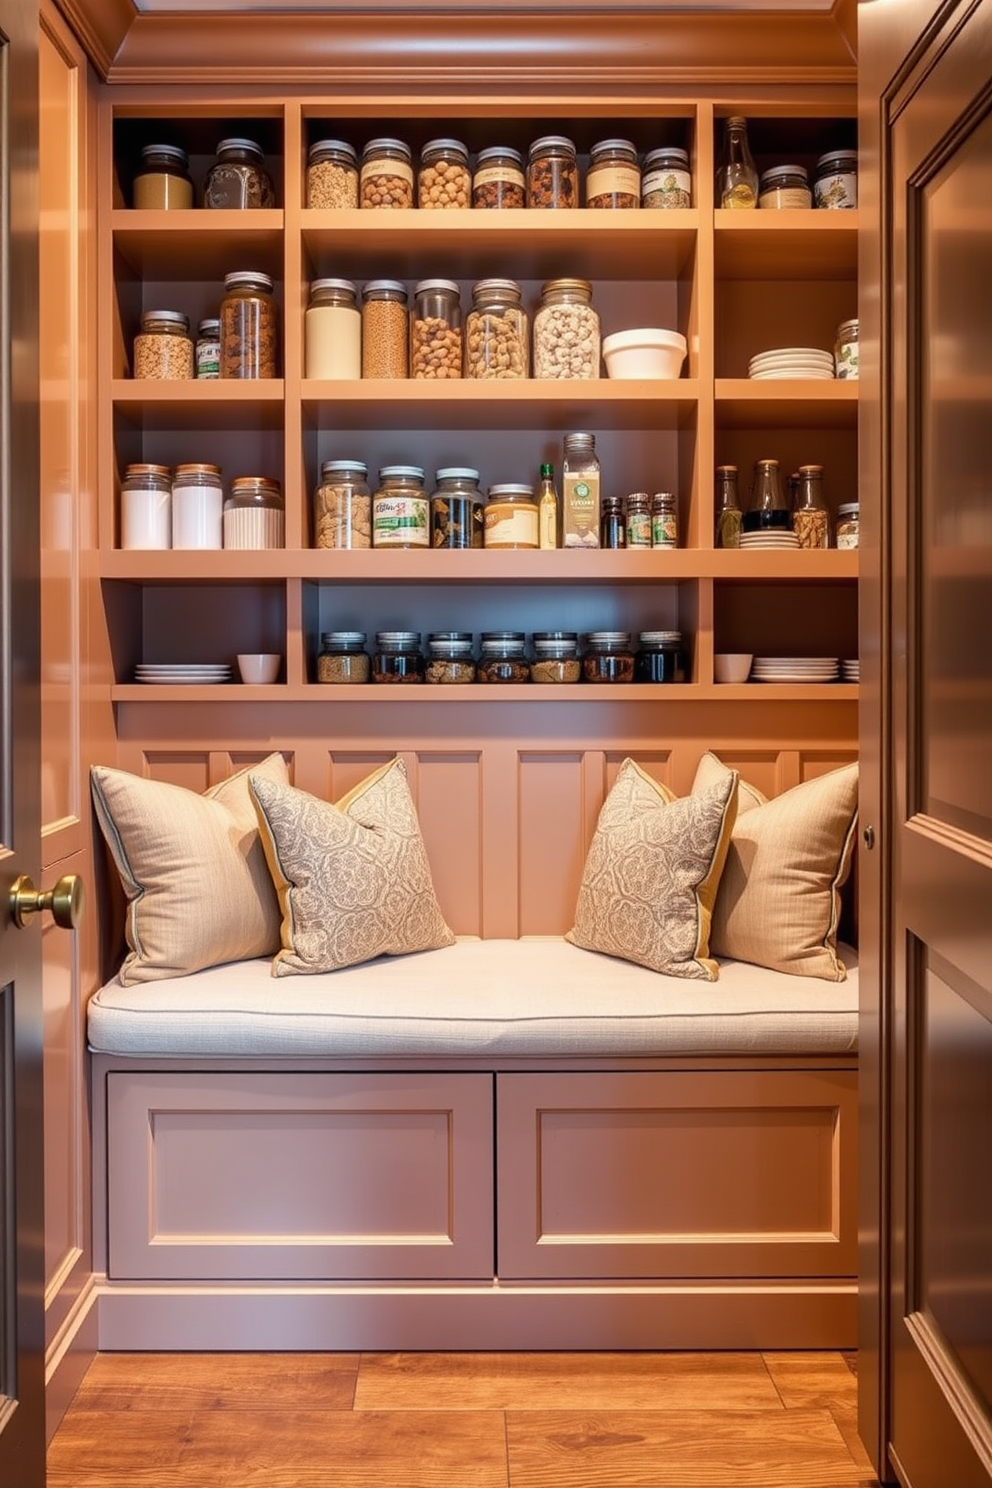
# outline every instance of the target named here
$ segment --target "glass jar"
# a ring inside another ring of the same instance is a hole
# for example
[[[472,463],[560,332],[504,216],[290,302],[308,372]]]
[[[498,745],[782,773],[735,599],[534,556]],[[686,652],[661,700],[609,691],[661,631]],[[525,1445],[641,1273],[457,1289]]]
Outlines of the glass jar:
[[[195,352],[195,374],[197,379],[217,379],[220,375],[220,319],[211,318],[199,321]]]
[[[305,362],[304,377],[309,379],[357,381],[361,375],[361,314],[357,307],[356,286],[346,279],[324,278],[312,281],[308,306],[304,318]]]
[[[799,547],[805,549],[825,549],[829,547],[829,515],[823,491],[823,465],[806,464],[799,467],[797,491],[792,514],[792,528],[798,539]]]
[[[367,467],[364,462],[347,459],[323,461],[319,482],[314,493],[313,519],[315,548],[328,549],[369,549],[371,545],[371,493],[367,478]]]
[[[410,376],[417,380],[461,379],[462,375],[463,349],[460,298],[457,282],[444,279],[422,280],[415,285],[410,331]]]
[[[726,118],[722,145],[715,181],[715,205],[722,209],[752,209],[757,206],[758,192],[758,175],[748,143],[746,118],[738,115]]]
[[[424,682],[424,659],[421,649],[421,638],[419,632],[399,631],[376,632],[375,649],[372,665],[372,682],[382,684],[418,685]]]
[[[536,140],[531,144],[528,157],[527,184],[527,206],[531,208],[556,209],[577,207],[579,203],[579,175],[575,144],[565,136],[546,136]]]
[[[431,498],[431,538],[433,547],[458,549],[481,548],[484,544],[483,498],[479,486],[480,474],[478,470],[467,467],[447,467],[436,470],[436,487]]]
[[[175,466],[172,483],[172,546],[176,549],[220,549],[223,545],[223,512],[224,498],[219,466],[205,463],[186,463]]]
[[[652,548],[677,549],[679,542],[677,497],[673,492],[655,492],[652,497]]]
[[[530,666],[531,682],[539,684],[575,684],[581,680],[582,670],[579,654],[577,633],[560,631],[533,633],[534,656]]]
[[[403,141],[387,138],[376,138],[368,142],[362,153],[360,176],[360,208],[384,210],[413,208],[413,175],[411,151]]]
[[[800,165],[786,164],[767,169],[761,176],[758,204],[760,209],[809,209],[812,205],[812,198],[806,169]]]
[[[533,374],[535,378],[565,379],[597,379],[600,374],[600,350],[601,342],[599,317],[592,304],[592,287],[588,280],[564,278],[545,282],[542,287],[541,304],[534,318]]]
[[[204,207],[218,209],[252,209],[271,208],[275,206],[275,192],[271,178],[265,168],[263,151],[255,141],[243,138],[230,138],[219,141],[216,151],[216,161],[207,174],[204,195]]]
[[[626,497],[626,547],[631,548],[648,549],[652,547],[651,498],[648,492],[633,492]]]
[[[814,207],[825,209],[855,209],[858,204],[857,179],[857,153],[850,150],[838,150],[822,155],[817,161],[813,192]]]
[[[631,209],[640,207],[641,177],[636,148],[631,141],[623,139],[607,139],[594,144],[591,149],[585,189],[586,207],[594,209]]]
[[[141,317],[141,330],[134,340],[133,373],[135,380],[180,380],[192,378],[194,373],[193,343],[190,337],[188,317],[179,312],[157,310],[143,313]]]
[[[477,682],[494,684],[521,683],[530,682],[530,668],[526,655],[525,635],[521,632],[509,631],[483,632],[480,638],[480,653],[476,671]]]
[[[251,379],[272,378],[276,376],[277,322],[272,279],[263,273],[246,269],[225,275],[225,290],[220,309],[221,348],[220,363],[220,378]]]
[[[738,493],[738,467],[734,465],[721,465],[716,468],[716,514],[715,547],[719,549],[736,549],[740,547],[742,516]]]
[[[367,633],[359,631],[338,631],[321,633],[321,650],[317,658],[316,677],[318,683],[334,685],[347,685],[368,683],[371,671],[370,657],[365,647]]]
[[[467,319],[465,345],[465,375],[469,378],[488,380],[512,380],[526,378],[528,374],[528,319],[523,307],[520,286],[512,280],[494,278],[480,281],[473,287],[473,303]]]
[[[193,185],[188,172],[188,155],[181,147],[167,144],[148,144],[141,149],[141,168],[134,178],[132,198],[133,207],[140,210],[184,210],[194,207]]]
[[[662,683],[683,682],[687,679],[681,631],[650,631],[639,633],[639,647],[635,657],[634,678],[635,682]]]
[[[467,208],[470,203],[471,179],[468,162],[468,151],[464,144],[454,139],[436,139],[426,142],[422,149],[418,177],[418,208],[426,210],[441,210]]]
[[[406,286],[401,282],[389,279],[367,281],[362,292],[362,379],[384,379],[407,378],[409,374],[409,321]]]
[[[410,549],[428,547],[430,542],[429,501],[424,489],[424,472],[422,468],[410,465],[391,465],[380,468],[379,486],[374,495],[372,505],[372,544],[374,548]]]
[[[472,208],[495,209],[524,208],[526,200],[526,185],[522,155],[517,150],[501,146],[492,146],[479,151],[472,187]]]
[[[490,486],[484,516],[484,546],[488,549],[537,549],[539,545],[538,507],[532,486],[521,483],[502,483]]]
[[[172,546],[171,488],[171,470],[167,466],[145,463],[134,463],[126,466],[121,486],[120,511],[120,545],[122,549],[165,550]]]
[[[687,208],[691,206],[691,180],[688,151],[674,147],[661,147],[647,153],[644,162],[641,189],[641,207],[648,209],[668,209]]]
[[[464,632],[435,632],[428,635],[428,653],[425,679],[428,684],[441,685],[459,685],[475,682],[476,668],[473,652],[472,634]]]
[[[226,549],[247,550],[275,549],[284,547],[284,501],[278,480],[257,476],[245,476],[232,479],[223,510],[223,544]]]
[[[837,511],[836,543],[837,549],[856,549],[859,545],[859,502],[839,504]]]
[[[742,532],[746,534],[766,530],[791,530],[791,517],[788,504],[782,488],[779,461],[774,459],[760,459],[755,462],[753,484],[748,508],[742,518]]]
[[[839,380],[857,380],[859,364],[859,322],[857,318],[852,318],[841,323],[837,330],[834,348],[835,378]]]
[[[593,683],[631,683],[634,678],[634,654],[629,633],[616,631],[591,632],[587,637],[587,645],[582,660],[583,680]]]
[[[358,176],[357,153],[351,145],[343,141],[332,139],[325,139],[312,144],[309,150],[306,183],[306,206],[311,209],[324,210],[345,210],[358,208]]]
[[[626,524],[623,498],[619,496],[608,496],[603,498],[601,505],[600,528],[600,547],[606,549],[618,549],[626,547]]]
[[[601,470],[595,447],[595,435],[585,431],[565,434],[563,442],[562,491],[562,518],[563,534],[562,543],[565,548],[599,548]]]

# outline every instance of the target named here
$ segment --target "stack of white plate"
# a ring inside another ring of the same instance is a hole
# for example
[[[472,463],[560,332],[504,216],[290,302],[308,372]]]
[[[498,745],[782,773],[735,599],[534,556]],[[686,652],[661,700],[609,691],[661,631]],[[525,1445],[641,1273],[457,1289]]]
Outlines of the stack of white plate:
[[[842,680],[855,683],[859,682],[860,678],[860,664],[859,659],[841,660],[841,672]]]
[[[834,378],[834,359],[832,353],[817,348],[794,347],[774,349],[757,354],[749,360],[749,377],[753,379],[786,379],[791,378],[825,380]]]
[[[767,529],[759,532],[742,534],[740,538],[740,548],[771,549],[793,549],[799,547],[799,540],[797,534],[780,529]]]
[[[839,662],[838,658],[768,657],[754,657],[750,679],[767,682],[794,683],[813,682],[817,683],[835,681],[839,673]]]
[[[173,664],[137,664],[135,668],[135,680],[141,683],[163,685],[181,685],[196,684],[205,685],[228,682],[231,677],[232,667],[228,664],[177,663]]]

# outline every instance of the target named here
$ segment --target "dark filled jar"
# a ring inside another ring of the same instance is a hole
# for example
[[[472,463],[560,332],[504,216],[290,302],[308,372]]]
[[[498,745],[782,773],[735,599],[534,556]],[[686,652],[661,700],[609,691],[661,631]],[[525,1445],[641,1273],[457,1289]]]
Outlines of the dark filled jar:
[[[467,467],[446,467],[436,471],[436,488],[431,497],[431,542],[433,547],[461,549],[484,547],[484,510],[482,494],[479,488],[480,471]]]
[[[817,161],[813,192],[815,207],[821,209],[855,209],[858,204],[857,173],[857,153],[852,150],[838,150],[822,155]]]
[[[204,194],[204,207],[218,209],[252,209],[271,208],[275,206],[275,192],[271,178],[265,168],[263,151],[256,142],[245,138],[227,138],[219,142],[216,152],[216,160],[207,175]]]
[[[578,683],[581,679],[582,671],[576,632],[553,631],[549,632],[535,632],[533,636],[533,659],[529,668],[532,683],[561,685]]]
[[[526,203],[526,184],[521,153],[514,149],[501,146],[491,146],[479,151],[472,186],[472,207],[479,209],[498,209],[523,208]]]
[[[639,632],[639,648],[635,657],[634,678],[635,682],[661,683],[684,682],[686,678],[685,658],[682,648],[682,634],[678,631],[665,630]]]
[[[527,180],[527,206],[531,208],[556,209],[571,208],[579,206],[579,176],[575,144],[565,136],[546,136],[534,141],[529,149]]]
[[[372,683],[407,685],[418,685],[424,682],[424,660],[421,648],[421,638],[419,632],[397,631],[376,632],[376,643],[372,666]]]
[[[225,290],[220,309],[220,378],[249,379],[263,379],[276,377],[277,341],[277,320],[272,279],[264,273],[246,270],[226,274]]]
[[[142,210],[168,210],[193,208],[193,188],[188,169],[188,157],[186,151],[177,146],[166,144],[150,144],[142,148],[142,164],[134,179],[132,200],[134,208]]]
[[[368,682],[371,670],[369,654],[365,648],[366,633],[359,631],[338,631],[321,633],[321,650],[317,660],[317,681],[322,684],[341,685],[359,684]]]
[[[471,632],[431,632],[428,637],[428,657],[426,667],[426,683],[436,685],[463,685],[475,682],[476,670]]]
[[[602,499],[600,518],[600,547],[606,549],[620,549],[626,547],[626,524],[623,498],[619,496],[607,496]]]
[[[525,635],[521,632],[507,631],[483,632],[480,638],[480,652],[476,675],[479,683],[508,684],[530,682],[530,668],[526,655]]]
[[[587,647],[582,661],[583,677],[586,682],[615,684],[630,683],[634,680],[634,657],[630,633],[615,631],[591,632],[587,637]]]

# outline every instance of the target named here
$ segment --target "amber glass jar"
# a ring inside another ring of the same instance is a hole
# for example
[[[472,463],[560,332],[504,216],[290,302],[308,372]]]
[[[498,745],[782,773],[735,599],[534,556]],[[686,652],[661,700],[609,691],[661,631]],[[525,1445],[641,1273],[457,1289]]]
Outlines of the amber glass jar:
[[[132,200],[134,208],[142,210],[161,210],[188,209],[193,207],[193,188],[188,169],[188,156],[183,148],[167,144],[151,144],[143,147],[141,168],[134,178]]]
[[[255,209],[275,207],[275,192],[271,178],[265,168],[263,151],[256,142],[245,138],[227,138],[219,142],[216,152],[216,160],[207,175],[204,194],[204,207],[218,209]]]
[[[266,274],[255,271],[236,271],[225,276],[225,293],[220,306],[220,329],[221,337],[220,374],[221,378],[254,379],[276,377],[277,322],[272,279]]]

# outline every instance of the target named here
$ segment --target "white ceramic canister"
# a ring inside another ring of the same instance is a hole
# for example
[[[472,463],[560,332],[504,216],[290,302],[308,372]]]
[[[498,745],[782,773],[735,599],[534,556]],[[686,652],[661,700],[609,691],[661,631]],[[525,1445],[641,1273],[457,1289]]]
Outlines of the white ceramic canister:
[[[176,465],[172,487],[172,547],[178,549],[220,549],[223,545],[223,491],[219,467],[212,464],[190,463]]]
[[[128,465],[125,469],[121,487],[121,545],[122,549],[165,550],[171,547],[171,470],[167,466],[140,463]]]
[[[361,347],[361,314],[358,308],[356,287],[351,281],[326,277],[312,282],[309,304],[305,314],[305,377],[309,379],[338,380],[359,380],[362,370]]]

